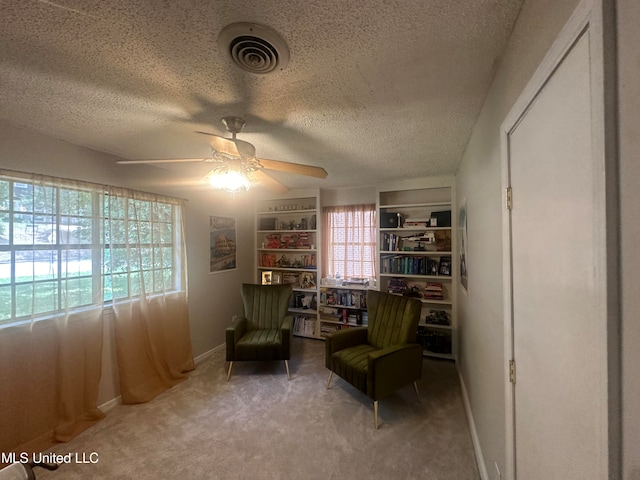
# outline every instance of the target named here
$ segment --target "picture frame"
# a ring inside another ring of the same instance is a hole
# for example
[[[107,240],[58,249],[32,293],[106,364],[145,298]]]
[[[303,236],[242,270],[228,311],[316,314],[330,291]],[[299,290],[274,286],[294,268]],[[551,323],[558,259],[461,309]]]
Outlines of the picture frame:
[[[237,269],[237,254],[236,247],[237,243],[236,236],[236,219],[232,217],[209,216],[210,228],[209,227],[210,244],[210,274],[233,270]]]
[[[450,257],[441,257],[439,264],[438,271],[438,275],[445,276],[451,276],[452,272],[452,262]]]
[[[262,271],[261,274],[261,281],[262,285],[271,285],[273,280],[273,272],[271,271]]]
[[[271,284],[275,284],[278,285],[282,283],[282,276],[280,272],[273,271],[271,278]]]
[[[468,232],[467,227],[468,223],[467,216],[467,200],[465,197],[460,204],[458,212],[458,244],[459,266],[460,283],[465,294],[469,293],[468,292]]]

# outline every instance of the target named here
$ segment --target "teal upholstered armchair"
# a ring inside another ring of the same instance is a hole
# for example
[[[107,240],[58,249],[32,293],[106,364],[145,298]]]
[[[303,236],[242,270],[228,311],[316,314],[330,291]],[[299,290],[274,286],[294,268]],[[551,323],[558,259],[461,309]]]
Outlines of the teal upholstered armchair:
[[[378,429],[378,400],[413,382],[417,394],[417,380],[421,379],[422,365],[422,348],[416,341],[417,330],[421,309],[421,302],[415,299],[371,290],[366,293],[369,320],[368,327],[357,327],[330,333],[326,338],[326,349],[325,364],[330,371],[327,387],[329,389],[333,373],[335,373],[374,400],[374,427]]]
[[[244,309],[244,317],[226,329],[226,360],[230,362],[228,370],[227,380],[229,380],[234,361],[284,360],[288,380],[290,378],[288,362],[290,358],[290,349],[292,337],[293,323],[292,317],[287,315],[293,288],[290,284],[276,285],[265,285],[243,284],[241,290]]]

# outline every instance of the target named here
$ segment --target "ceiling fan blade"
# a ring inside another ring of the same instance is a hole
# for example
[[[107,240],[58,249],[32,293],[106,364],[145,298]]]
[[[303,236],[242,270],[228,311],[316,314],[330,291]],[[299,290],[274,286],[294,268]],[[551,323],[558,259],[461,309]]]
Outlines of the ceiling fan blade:
[[[266,169],[291,173],[320,178],[326,178],[328,174],[324,168],[312,166],[292,163],[268,159],[258,158],[258,160],[262,166]]]
[[[272,192],[280,194],[288,192],[290,189],[278,181],[261,170],[258,170],[251,173],[250,176],[251,179],[256,182],[263,186]]]
[[[216,152],[227,154],[233,156],[239,156],[240,154],[234,140],[221,137],[217,135],[209,134],[211,136],[210,143]]]
[[[188,158],[186,159],[158,159],[136,160],[123,160],[115,162],[121,164],[143,164],[166,163],[176,163],[199,162],[204,162],[208,159],[198,158]]]

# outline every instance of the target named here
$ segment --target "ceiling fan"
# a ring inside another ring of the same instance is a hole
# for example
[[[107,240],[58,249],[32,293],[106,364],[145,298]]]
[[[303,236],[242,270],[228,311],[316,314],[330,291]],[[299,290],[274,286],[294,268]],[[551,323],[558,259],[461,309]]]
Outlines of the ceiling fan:
[[[118,161],[119,164],[146,164],[196,162],[213,163],[213,168],[206,176],[212,186],[232,192],[236,192],[243,189],[247,190],[254,184],[259,184],[275,193],[285,193],[290,189],[265,172],[265,170],[279,171],[325,179],[328,173],[320,167],[261,158],[257,158],[255,147],[250,143],[237,139],[236,135],[243,130],[246,123],[241,117],[227,116],[222,119],[225,129],[232,134],[232,139],[205,132],[197,132],[210,136],[211,157],[205,158],[169,159],[145,160],[126,160]]]

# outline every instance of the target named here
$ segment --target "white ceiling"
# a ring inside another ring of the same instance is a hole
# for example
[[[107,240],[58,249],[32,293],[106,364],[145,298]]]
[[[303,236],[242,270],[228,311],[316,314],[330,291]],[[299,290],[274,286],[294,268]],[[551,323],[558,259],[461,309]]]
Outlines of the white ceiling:
[[[227,115],[241,116],[249,122],[238,138],[254,143],[260,157],[325,167],[329,174],[325,181],[283,173],[272,175],[290,187],[338,187],[375,184],[385,180],[455,173],[494,72],[523,0],[377,0],[346,2],[342,0],[177,0],[173,1],[91,0],[0,0],[0,118],[20,126],[28,127],[64,140],[129,159],[147,158],[202,157],[209,155],[208,139],[196,131],[226,134],[219,119]],[[290,62],[284,70],[266,75],[249,74],[233,64],[219,47],[216,36],[225,25],[243,21],[265,25],[276,31],[290,47]],[[177,177],[208,171],[206,165],[173,165]]]

